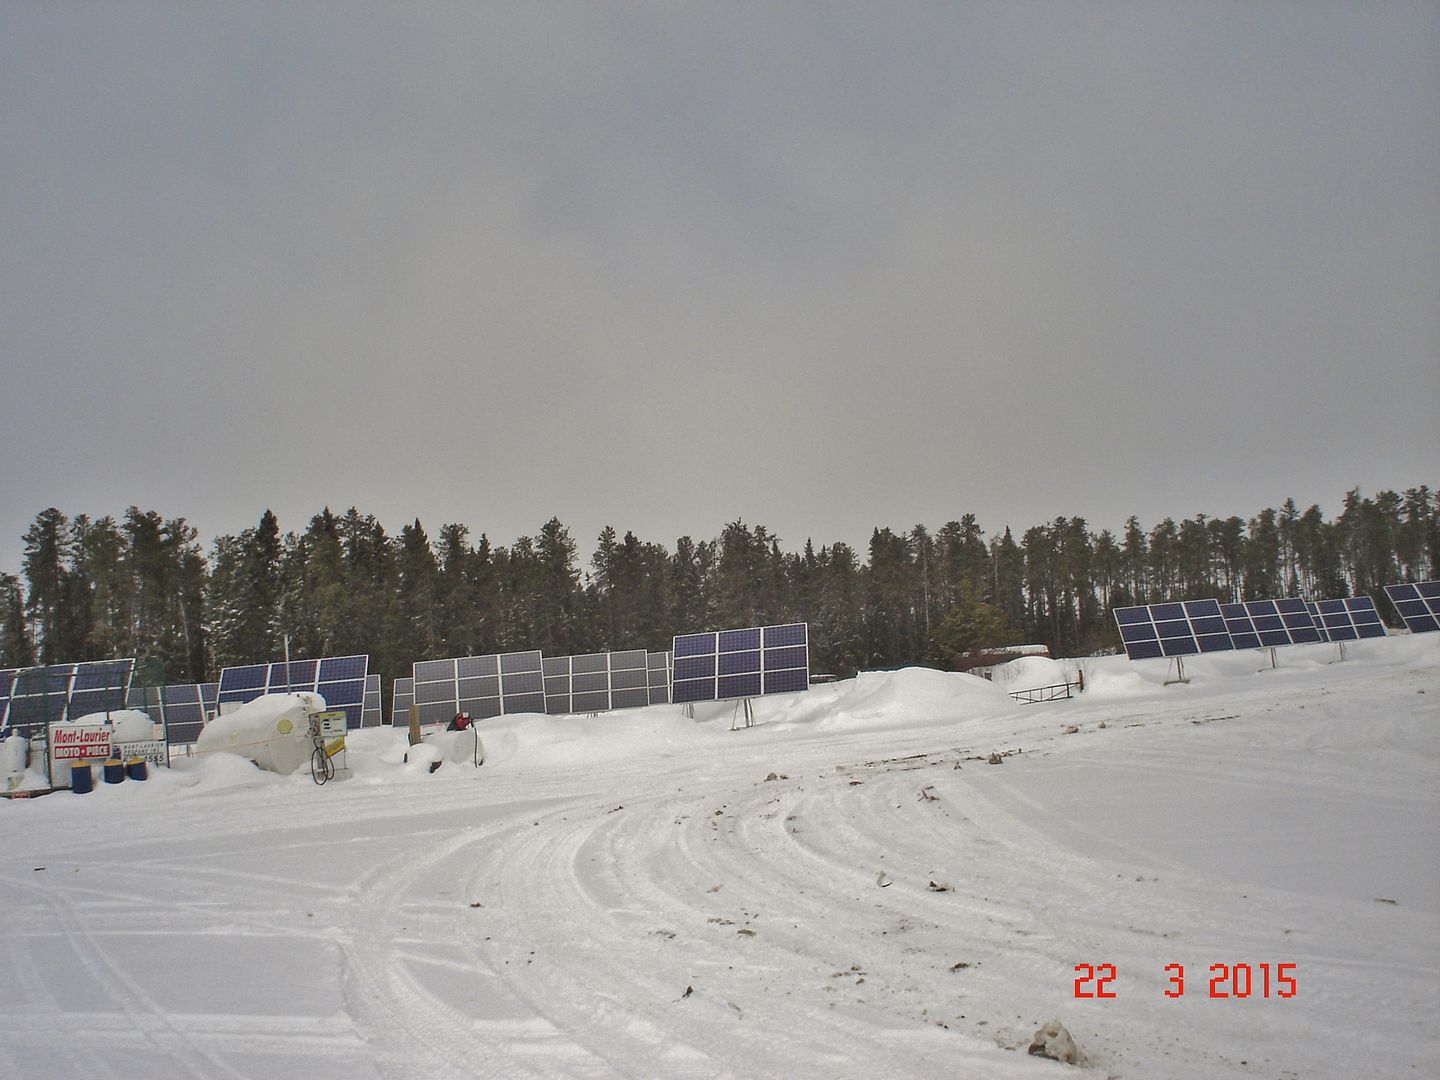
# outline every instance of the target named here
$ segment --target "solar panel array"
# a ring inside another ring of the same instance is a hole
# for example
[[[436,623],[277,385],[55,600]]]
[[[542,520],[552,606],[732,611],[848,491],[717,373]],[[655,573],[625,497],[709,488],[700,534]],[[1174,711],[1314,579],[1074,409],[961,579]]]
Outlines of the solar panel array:
[[[1171,658],[1219,651],[1252,649],[1307,643],[1347,641],[1386,636],[1386,630],[1373,601],[1368,595],[1308,602],[1297,598],[1222,604],[1212,599],[1117,608],[1113,611],[1125,650],[1129,659]]]
[[[1314,601],[1308,605],[1318,631],[1331,643],[1386,636],[1386,631],[1372,598],[1365,596]]]
[[[1114,614],[1127,656],[1132,660],[1193,655],[1219,651],[1229,651],[1235,649],[1218,601],[1210,599],[1115,608]]]
[[[1323,641],[1324,637],[1315,625],[1314,617],[1305,601],[1295,598],[1285,598],[1277,600],[1261,600],[1221,605],[1235,649],[1245,649],[1282,646]]]
[[[165,727],[167,741],[172,745],[181,745],[195,742],[208,717],[218,711],[219,683],[177,684],[160,687],[132,687],[127,700],[127,707],[144,711],[154,720],[162,721]]]
[[[545,710],[548,714],[591,713],[646,706],[650,704],[648,653],[642,649],[543,658]]]
[[[0,671],[0,729],[27,735],[40,731],[50,724],[91,714],[124,709],[135,661],[130,659],[85,662]]]
[[[267,693],[315,692],[322,696],[329,710],[344,710],[348,729],[361,726],[365,701],[369,655],[349,656],[242,666],[225,668],[221,672],[218,698],[221,705],[231,702],[247,702]]]
[[[676,636],[673,640],[672,700],[677,703],[717,700],[728,700],[807,690],[809,683],[808,624],[797,623]]]
[[[1440,581],[1433,580],[1412,584],[1386,585],[1385,590],[1387,596],[1411,633],[1440,632]]]
[[[413,666],[414,701],[420,706],[420,722],[427,724],[448,722],[460,711],[478,720],[500,715],[524,712],[542,713],[546,712],[542,657],[540,650],[415,662]]]

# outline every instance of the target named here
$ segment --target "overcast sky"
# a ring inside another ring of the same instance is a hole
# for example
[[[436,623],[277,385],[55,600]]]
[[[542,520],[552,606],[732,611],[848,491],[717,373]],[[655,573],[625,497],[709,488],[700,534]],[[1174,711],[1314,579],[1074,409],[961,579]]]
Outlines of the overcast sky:
[[[1436,2],[818,3],[120,4],[10,1],[0,6],[0,569],[19,570],[23,533],[42,508],[118,518],[129,504],[190,520],[205,541],[253,525],[267,506],[297,532],[324,506],[374,513],[392,533],[418,516],[433,537],[452,520],[505,545],[559,516],[587,561],[604,524],[673,547],[676,537],[714,538],[733,519],[768,526],[786,551],[842,539],[864,550],[873,525],[937,527],[970,511],[990,533],[1078,514],[1098,528],[1198,514],[1249,516],[1288,497],[1336,513],[1344,491],[1440,485],[1440,10]]]

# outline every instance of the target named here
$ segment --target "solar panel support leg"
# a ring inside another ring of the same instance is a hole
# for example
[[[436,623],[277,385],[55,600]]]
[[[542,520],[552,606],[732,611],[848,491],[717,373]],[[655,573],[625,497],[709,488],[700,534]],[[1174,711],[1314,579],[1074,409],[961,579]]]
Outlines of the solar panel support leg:
[[[1188,684],[1189,680],[1184,673],[1183,661],[1182,657],[1177,656],[1171,659],[1171,664],[1174,671],[1174,677],[1166,679],[1164,685],[1169,685],[1177,683],[1181,683]]]
[[[731,730],[737,730],[736,722],[740,715],[742,708],[744,716],[744,727],[748,728],[754,726],[754,717],[751,699],[745,698],[737,702],[735,710],[732,716],[732,725]]]

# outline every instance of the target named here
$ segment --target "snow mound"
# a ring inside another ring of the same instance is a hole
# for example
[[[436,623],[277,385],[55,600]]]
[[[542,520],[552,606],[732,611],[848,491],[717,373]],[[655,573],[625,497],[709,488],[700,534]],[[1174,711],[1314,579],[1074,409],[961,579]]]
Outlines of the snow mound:
[[[853,681],[840,685],[842,689],[817,723],[820,730],[883,726],[905,726],[938,722],[946,723],[1016,711],[1018,707],[1001,688],[982,678],[967,674],[915,667],[883,672],[861,672]]]
[[[993,682],[1003,687],[1007,693],[1037,689],[1076,681],[1074,661],[1067,662],[1040,656],[1030,656],[1016,659],[999,666],[993,671]]]

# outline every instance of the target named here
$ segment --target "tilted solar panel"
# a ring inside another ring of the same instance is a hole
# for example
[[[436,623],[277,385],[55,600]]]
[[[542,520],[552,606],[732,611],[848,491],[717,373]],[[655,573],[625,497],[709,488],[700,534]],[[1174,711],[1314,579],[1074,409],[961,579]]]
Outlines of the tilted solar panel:
[[[392,726],[408,726],[409,709],[414,700],[414,678],[398,678],[394,680],[392,699]]]
[[[1365,596],[1321,600],[1308,605],[1317,628],[1326,641],[1339,642],[1386,636],[1385,629],[1372,598]]]
[[[1384,587],[1386,594],[1410,633],[1423,633],[1440,631],[1440,581],[1434,580],[1408,584],[1388,585]]]
[[[809,683],[808,624],[798,623],[675,636],[672,647],[673,659],[671,697],[676,704],[713,700],[730,700],[807,690]]]
[[[1235,648],[1219,602],[1212,599],[1197,600],[1115,608],[1114,615],[1127,656],[1130,660],[1176,657],[1231,650]]]
[[[531,651],[416,662],[412,667],[414,700],[419,707],[421,722],[425,724],[446,723],[461,711],[476,720],[517,713],[542,713],[546,711],[541,651]]]
[[[118,660],[94,661],[9,670],[0,675],[0,728],[31,736],[49,724],[124,708],[134,668],[134,658]]]
[[[248,702],[266,693],[314,692],[323,696],[328,710],[345,712],[347,729],[362,726],[366,694],[366,677],[369,661],[368,653],[342,657],[285,661],[275,663],[230,667],[222,670],[218,690],[219,703]]]

